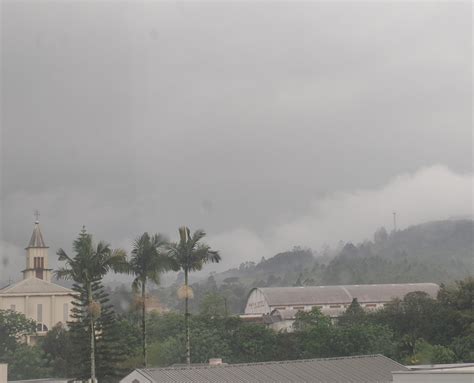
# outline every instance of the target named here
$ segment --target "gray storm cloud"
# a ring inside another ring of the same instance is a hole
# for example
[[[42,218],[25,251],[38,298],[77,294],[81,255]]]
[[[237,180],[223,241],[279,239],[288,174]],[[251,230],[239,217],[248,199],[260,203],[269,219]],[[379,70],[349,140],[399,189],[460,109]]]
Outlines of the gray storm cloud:
[[[213,244],[228,255],[224,267],[299,245],[318,248],[323,242],[364,239],[382,224],[389,227],[392,209],[399,212],[400,226],[459,214],[467,202],[458,188],[472,171],[472,18],[470,2],[79,2],[1,1],[0,239],[3,244],[0,257],[11,259],[7,268],[2,264],[1,276],[21,267],[23,250],[31,233],[35,208],[41,210],[41,225],[52,256],[60,246],[68,250],[83,224],[97,238],[125,248],[142,231],[162,232],[175,239],[180,225],[206,229]]]
[[[258,235],[252,231],[240,228],[212,237],[211,243],[225,254],[234,265],[246,260],[259,261],[262,256],[268,257],[296,246],[308,247],[317,251],[324,245],[336,246],[338,241],[358,243],[366,239],[370,239],[377,228],[384,226],[390,231],[393,227],[392,212],[396,210],[398,219],[397,229],[403,229],[409,226],[429,221],[464,217],[473,218],[473,195],[474,178],[472,174],[458,174],[443,166],[438,165],[421,169],[415,172],[402,174],[393,178],[383,187],[375,189],[363,189],[346,192],[338,192],[322,199],[315,199],[306,214],[292,219],[285,223],[276,224],[267,228],[264,235]]]
[[[437,165],[420,169],[412,173],[404,173],[393,178],[380,188],[374,189],[362,189],[345,192],[336,192],[324,198],[313,200],[306,214],[291,219],[285,223],[276,223],[267,227],[262,235],[241,226],[219,234],[211,234],[208,241],[213,247],[220,250],[225,261],[221,266],[212,266],[209,270],[222,270],[236,266],[245,261],[258,261],[263,257],[267,258],[279,252],[288,250],[296,246],[308,247],[317,251],[324,245],[336,246],[339,240],[356,243],[371,238],[374,231],[381,226],[385,226],[389,231],[392,227],[392,212],[397,211],[399,230],[426,221],[465,217],[473,218],[474,182],[474,175],[456,173],[445,166]],[[3,254],[9,254],[12,268],[18,270],[23,266],[23,250],[9,243],[0,243],[0,249]],[[132,239],[121,239],[115,246],[127,249],[130,245]]]

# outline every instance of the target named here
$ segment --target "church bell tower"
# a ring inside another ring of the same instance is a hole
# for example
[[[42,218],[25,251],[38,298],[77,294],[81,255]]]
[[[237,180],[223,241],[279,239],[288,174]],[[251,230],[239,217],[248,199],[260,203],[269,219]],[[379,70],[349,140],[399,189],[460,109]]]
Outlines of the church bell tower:
[[[29,243],[25,250],[26,250],[26,267],[23,271],[23,279],[36,278],[48,281],[51,281],[51,269],[48,268],[48,248],[45,244],[40,228],[38,218],[35,222],[34,229]]]

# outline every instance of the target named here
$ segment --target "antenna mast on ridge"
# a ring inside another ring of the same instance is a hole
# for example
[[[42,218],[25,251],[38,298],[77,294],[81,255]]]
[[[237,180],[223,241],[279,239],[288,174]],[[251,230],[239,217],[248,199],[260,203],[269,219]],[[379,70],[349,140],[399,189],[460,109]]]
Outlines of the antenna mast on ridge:
[[[393,229],[395,233],[397,230],[396,215],[397,214],[395,210],[393,213],[393,223],[394,229]]]

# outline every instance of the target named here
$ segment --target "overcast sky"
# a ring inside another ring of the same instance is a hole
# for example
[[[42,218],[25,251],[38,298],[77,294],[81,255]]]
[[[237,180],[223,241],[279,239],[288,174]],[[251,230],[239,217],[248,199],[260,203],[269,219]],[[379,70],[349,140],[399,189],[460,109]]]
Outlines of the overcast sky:
[[[188,2],[2,1],[1,30],[1,256],[10,266],[0,273],[0,278],[15,278],[24,261],[22,256],[33,227],[33,209],[40,209],[42,229],[53,259],[58,247],[68,248],[83,224],[98,238],[127,249],[132,238],[145,231],[166,233],[175,239],[178,225],[207,229],[209,243],[221,251],[226,267],[300,245],[318,249],[322,244],[367,239],[381,224],[391,228],[392,210],[397,210],[401,227],[433,219],[472,214],[472,19],[470,2]]]

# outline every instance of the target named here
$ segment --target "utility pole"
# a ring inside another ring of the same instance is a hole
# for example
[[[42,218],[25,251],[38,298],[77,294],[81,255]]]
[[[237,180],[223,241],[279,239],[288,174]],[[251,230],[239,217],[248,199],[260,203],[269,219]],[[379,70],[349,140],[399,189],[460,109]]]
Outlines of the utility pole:
[[[395,210],[393,213],[393,220],[394,232],[398,231],[397,230],[396,215],[397,214]]]

